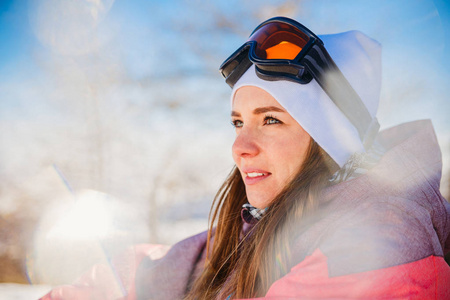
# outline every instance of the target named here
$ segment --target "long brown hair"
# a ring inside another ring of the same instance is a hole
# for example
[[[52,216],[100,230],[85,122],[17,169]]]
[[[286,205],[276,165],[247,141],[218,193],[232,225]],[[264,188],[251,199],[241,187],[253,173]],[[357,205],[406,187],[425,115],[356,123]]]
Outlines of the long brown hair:
[[[216,195],[210,215],[210,226],[208,237],[207,249],[212,249],[206,259],[205,267],[201,275],[196,280],[186,299],[206,299],[225,298],[230,295],[234,298],[249,298],[263,296],[274,281],[285,275],[290,257],[289,244],[292,240],[294,225],[317,207],[320,191],[328,184],[328,179],[337,166],[315,141],[311,139],[305,160],[295,177],[271,203],[264,216],[251,230],[246,236],[242,237],[242,226],[241,213],[242,205],[247,202],[244,183],[240,174],[235,166],[232,171]]]

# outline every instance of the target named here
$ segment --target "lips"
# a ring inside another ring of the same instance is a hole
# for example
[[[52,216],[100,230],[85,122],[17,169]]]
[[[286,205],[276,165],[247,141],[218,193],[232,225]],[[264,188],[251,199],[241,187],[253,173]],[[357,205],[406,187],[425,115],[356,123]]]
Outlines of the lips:
[[[252,185],[264,180],[270,176],[271,176],[271,173],[263,170],[253,169],[245,169],[241,171],[245,174],[244,179],[244,183],[247,185]]]

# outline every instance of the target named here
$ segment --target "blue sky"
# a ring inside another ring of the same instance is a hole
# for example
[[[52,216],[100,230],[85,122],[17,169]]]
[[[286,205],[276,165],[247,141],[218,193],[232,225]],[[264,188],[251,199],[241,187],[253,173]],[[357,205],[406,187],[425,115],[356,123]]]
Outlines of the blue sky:
[[[369,33],[377,32],[376,38],[383,35],[394,38],[400,38],[399,43],[417,44],[416,35],[430,37],[421,41],[427,48],[438,47],[445,47],[444,53],[449,54],[450,34],[450,4],[444,0],[402,1],[354,1],[349,0],[333,1],[329,0],[313,1],[301,1],[297,9],[304,23],[319,33],[333,25],[337,32],[356,28]],[[203,19],[204,26],[208,26],[210,16],[206,14],[201,5],[202,1],[147,1],[137,0],[125,1],[115,1],[109,13],[108,18],[118,20],[122,30],[144,28],[151,25],[158,35],[164,35],[162,22],[176,19],[180,25],[185,19],[191,24],[192,18]],[[0,71],[11,64],[16,66],[22,62],[29,60],[33,47],[39,47],[39,43],[33,34],[29,19],[29,1],[5,0],[0,2]],[[242,1],[226,1],[225,4],[213,0],[225,15],[232,15],[237,5],[243,11],[251,9],[250,5],[241,5]],[[250,17],[247,26],[249,31],[256,25]],[[284,1],[260,1],[259,3],[268,3],[275,5]],[[127,32],[128,39],[136,44],[140,41],[133,41],[133,33]],[[430,16],[434,7],[438,16]],[[441,59],[448,66],[447,60]],[[247,1],[251,3],[258,3],[254,1]],[[172,38],[167,35],[166,40]]]
[[[438,62],[448,70],[449,64],[448,59],[444,59],[450,52],[450,4],[444,0],[402,1],[397,0],[393,1],[332,1],[328,0],[314,1],[301,1],[297,9],[303,23],[319,33],[328,32],[332,26],[337,32],[356,28],[373,35],[377,39],[394,44],[393,39],[398,40],[395,45],[409,45],[418,50],[425,52],[436,47],[444,48]],[[177,20],[178,25],[182,25],[184,20],[191,25],[193,17],[203,21],[205,28],[211,22],[210,17],[200,1],[147,1],[137,0],[125,1],[115,1],[107,17],[119,24],[124,42],[129,46],[127,50],[133,47],[140,48],[139,44],[148,45],[146,41],[139,40],[141,29],[151,26],[159,37],[164,38],[164,43],[177,41],[177,33],[169,32],[164,33],[164,22]],[[35,48],[42,46],[36,38],[29,20],[29,1],[5,0],[0,2],[0,76],[6,76],[17,71],[21,71],[24,66],[32,64],[32,53]],[[204,2],[214,2],[226,16],[232,15],[238,6],[239,13],[245,16],[246,9],[250,15],[251,5],[241,5],[242,1],[228,1],[224,3],[219,1],[203,1]],[[274,6],[284,1],[246,1],[251,4],[258,3],[268,3]],[[255,18],[250,18],[245,26],[250,31],[255,25]],[[138,58],[131,53],[128,62],[132,69]],[[201,28],[201,24],[196,27]],[[434,13],[438,15],[429,15]]]

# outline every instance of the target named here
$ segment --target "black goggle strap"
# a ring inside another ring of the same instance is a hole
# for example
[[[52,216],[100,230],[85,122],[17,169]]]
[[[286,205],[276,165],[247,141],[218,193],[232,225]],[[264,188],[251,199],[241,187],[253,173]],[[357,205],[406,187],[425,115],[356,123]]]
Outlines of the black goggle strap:
[[[326,50],[318,45],[314,45],[307,55],[304,58],[302,62],[322,88],[358,131],[359,136],[366,150],[370,148],[374,139],[378,132],[380,126],[376,118],[372,118],[361,99],[338,68]]]

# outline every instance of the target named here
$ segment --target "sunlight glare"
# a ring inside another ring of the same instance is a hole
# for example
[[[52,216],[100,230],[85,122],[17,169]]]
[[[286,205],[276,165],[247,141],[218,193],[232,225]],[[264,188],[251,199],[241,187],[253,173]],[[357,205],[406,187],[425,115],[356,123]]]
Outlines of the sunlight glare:
[[[77,197],[75,202],[71,206],[68,211],[60,215],[58,220],[54,226],[49,232],[47,238],[53,238],[58,237],[64,239],[75,240],[105,237],[111,229],[112,223],[112,218],[110,210],[108,209],[107,196],[101,193],[92,191],[86,191]]]

